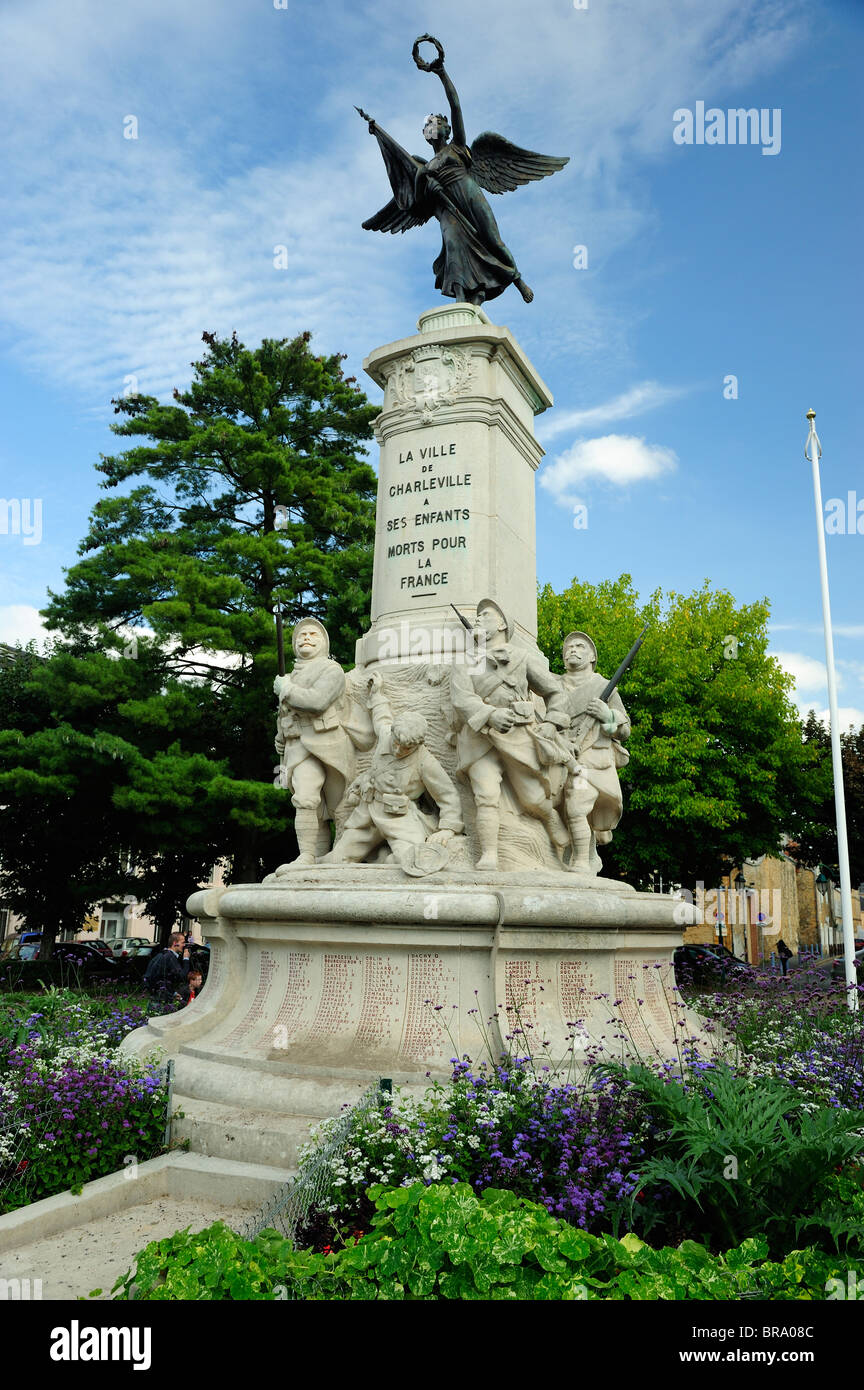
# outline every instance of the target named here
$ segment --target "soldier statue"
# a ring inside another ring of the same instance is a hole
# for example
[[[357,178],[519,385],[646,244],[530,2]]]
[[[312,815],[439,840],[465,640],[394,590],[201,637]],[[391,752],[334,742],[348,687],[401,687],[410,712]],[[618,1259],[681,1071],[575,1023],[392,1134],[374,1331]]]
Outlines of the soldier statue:
[[[566,673],[561,678],[558,692],[549,700],[548,717],[562,727],[574,760],[565,784],[563,798],[572,851],[568,868],[577,871],[596,873],[600,866],[595,845],[608,843],[621,818],[623,802],[617,770],[630,760],[621,742],[630,736],[631,725],[617,688],[605,700],[599,698],[609,682],[596,671],[597,650],[588,633],[574,630],[564,639],[562,652]]]
[[[345,728],[346,713],[350,705],[346,690],[346,677],[340,665],[329,655],[329,637],[324,625],[314,618],[303,618],[294,626],[292,642],[296,660],[291,674],[276,677],[274,688],[278,698],[276,749],[280,757],[279,784],[289,786],[296,811],[294,827],[300,853],[294,863],[299,866],[310,865],[331,848],[330,823],[355,772],[355,747]]]
[[[381,673],[374,672],[368,680],[369,706],[377,741],[369,768],[348,789],[344,803],[351,809],[338,842],[322,862],[330,864],[363,862],[384,844],[408,874],[420,875],[443,867],[449,860],[448,845],[463,829],[459,794],[451,778],[424,743],[428,727],[422,714],[407,711],[394,717],[382,688]],[[421,810],[417,801],[425,794],[438,806],[438,820]]]
[[[476,629],[485,642],[485,659],[476,666],[454,665],[451,675],[451,697],[457,725],[457,769],[468,777],[476,808],[476,828],[481,851],[477,869],[497,869],[502,783],[505,779],[521,811],[544,824],[552,846],[560,859],[570,840],[553,800],[562,783],[550,775],[550,750],[557,742],[561,747],[559,765],[570,757],[555,731],[569,723],[566,711],[549,709],[543,721],[531,693],[551,699],[560,688],[560,678],[553,675],[539,652],[512,644],[513,625],[496,602],[487,598],[478,604]]]

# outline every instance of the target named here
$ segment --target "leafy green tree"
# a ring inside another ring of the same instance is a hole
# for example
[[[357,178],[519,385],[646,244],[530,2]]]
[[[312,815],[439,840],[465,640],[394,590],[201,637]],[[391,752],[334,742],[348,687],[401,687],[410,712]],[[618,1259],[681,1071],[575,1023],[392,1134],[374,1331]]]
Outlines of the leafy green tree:
[[[0,895],[5,905],[24,917],[28,927],[46,934],[45,956],[57,931],[80,929],[86,913],[106,894],[128,892],[130,886],[123,872],[110,796],[117,753],[115,740],[102,734],[84,733],[64,719],[53,721],[50,703],[39,683],[44,665],[32,646],[18,651],[0,665]],[[77,795],[83,776],[86,780],[87,795]]]
[[[129,756],[127,781],[115,791],[114,806],[134,817],[145,842],[161,845],[163,868],[186,843],[223,847],[235,880],[252,879],[290,853],[291,799],[273,785],[274,612],[281,605],[287,626],[311,613],[328,625],[334,656],[350,663],[354,642],[369,612],[376,475],[362,457],[376,411],[352,378],[344,378],[339,355],[316,356],[305,333],[290,341],[267,340],[253,352],[237,340],[204,335],[207,353],[194,367],[193,381],[167,405],[141,394],[115,401],[118,436],[147,440],[98,464],[113,495],[99,501],[63,594],[53,595],[44,616],[69,641],[72,655],[90,660],[113,653],[127,659],[101,666],[100,679],[109,685],[121,668],[143,662],[160,680],[129,691],[116,707],[125,724],[123,737],[141,756]]]
[[[831,762],[830,731],[811,710],[804,725],[804,738],[806,743],[816,749],[826,770],[827,782],[825,797],[815,809],[813,817],[794,826],[790,832],[793,843],[787,846],[788,852],[799,864],[809,867],[822,865],[832,879],[839,884],[839,871],[833,777]],[[851,728],[840,734],[851,878],[853,887],[864,882],[864,726],[856,731]]]
[[[611,676],[647,621],[650,627],[633,667],[622,680],[621,694],[632,720],[631,763],[621,773],[626,806],[621,828],[603,854],[605,871],[632,881],[646,881],[655,868],[668,880],[714,882],[735,863],[778,850],[781,835],[809,822],[825,793],[825,766],[815,747],[802,740],[800,724],[790,698],[792,679],[767,652],[767,600],[737,607],[731,594],[704,586],[689,596],[656,592],[643,604],[627,575],[595,585],[576,580],[560,595],[547,586],[538,595],[538,640],[554,670],[562,671],[561,645],[569,630],[587,630],[598,647],[598,670]]]
[[[208,789],[223,770],[212,758],[205,722],[207,692],[202,686],[173,679],[166,685],[155,648],[145,649],[137,661],[126,661],[100,651],[72,653],[58,646],[43,659],[26,650],[0,668],[0,889],[5,903],[45,934],[45,956],[57,931],[78,931],[90,909],[105,898],[132,895],[144,899],[163,936],[173,927],[191,888],[207,875],[228,841],[227,806],[218,822],[218,799],[208,803]],[[140,713],[161,704],[169,728],[145,723]],[[185,736],[186,753],[176,754]]]

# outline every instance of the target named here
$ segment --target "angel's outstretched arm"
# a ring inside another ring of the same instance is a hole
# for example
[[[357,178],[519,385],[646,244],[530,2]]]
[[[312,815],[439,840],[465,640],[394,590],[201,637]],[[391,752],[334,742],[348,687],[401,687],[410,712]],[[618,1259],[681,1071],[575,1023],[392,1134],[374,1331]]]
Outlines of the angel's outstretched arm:
[[[443,65],[443,61],[439,60],[434,67],[442,82],[450,107],[451,117],[452,139],[454,143],[463,145],[467,143],[463,116],[460,101],[454,85]]]
[[[363,119],[367,121],[369,132],[377,138],[397,207],[403,211],[411,208],[415,198],[415,182],[417,170],[423,162],[411,155],[371,117],[359,107],[355,107]]]

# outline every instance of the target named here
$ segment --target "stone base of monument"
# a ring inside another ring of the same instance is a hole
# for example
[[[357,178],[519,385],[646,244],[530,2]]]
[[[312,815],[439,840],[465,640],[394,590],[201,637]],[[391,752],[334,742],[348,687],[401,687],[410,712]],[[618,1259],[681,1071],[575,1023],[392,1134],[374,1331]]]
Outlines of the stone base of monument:
[[[682,903],[663,895],[640,893],[620,882],[560,872],[453,872],[410,880],[394,866],[305,868],[265,883],[203,889],[188,902],[213,950],[207,987],[191,1007],[129,1035],[123,1049],[143,1056],[155,1046],[175,1059],[175,1092],[184,1114],[178,1131],[199,1153],[292,1167],[298,1145],[316,1120],[333,1114],[383,1078],[419,1090],[451,1072],[451,1058],[467,1055],[476,1061],[508,1049],[552,1063],[580,1062],[601,1042],[607,1057],[675,1055],[672,952],[682,942]]]

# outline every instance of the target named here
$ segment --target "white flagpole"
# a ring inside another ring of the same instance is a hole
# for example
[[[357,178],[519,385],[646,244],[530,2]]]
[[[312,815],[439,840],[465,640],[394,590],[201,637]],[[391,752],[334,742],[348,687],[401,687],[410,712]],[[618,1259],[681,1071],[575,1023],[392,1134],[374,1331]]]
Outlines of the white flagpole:
[[[815,428],[815,411],[810,409],[806,417],[810,423],[805,455],[812,466],[826,654],[826,663],[839,868],[841,891],[841,912],[846,982],[849,1007],[854,1013],[858,1008],[857,979],[855,958],[851,886],[836,681],[822,499],[819,466],[822,450]]]

